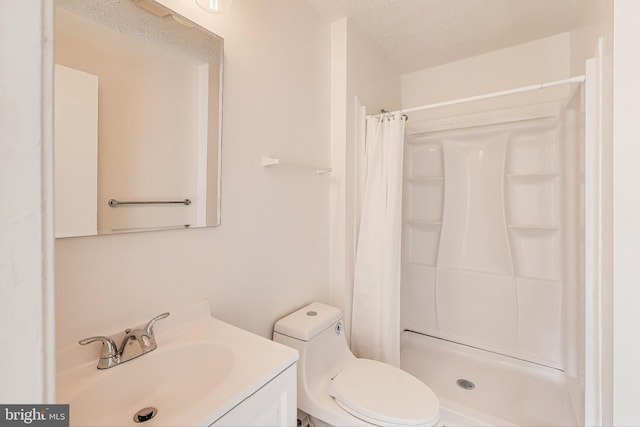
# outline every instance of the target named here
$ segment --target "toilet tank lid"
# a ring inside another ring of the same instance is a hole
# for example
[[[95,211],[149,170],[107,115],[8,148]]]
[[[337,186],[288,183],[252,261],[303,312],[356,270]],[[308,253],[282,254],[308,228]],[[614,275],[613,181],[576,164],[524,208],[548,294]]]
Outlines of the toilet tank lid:
[[[322,303],[313,303],[300,309],[277,321],[274,327],[274,332],[307,342],[342,318],[342,314],[339,309]]]

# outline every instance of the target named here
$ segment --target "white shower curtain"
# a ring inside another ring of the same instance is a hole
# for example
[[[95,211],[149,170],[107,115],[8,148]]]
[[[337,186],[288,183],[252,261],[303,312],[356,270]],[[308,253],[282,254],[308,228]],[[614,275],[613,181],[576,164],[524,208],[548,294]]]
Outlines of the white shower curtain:
[[[364,188],[355,263],[353,300],[351,346],[357,356],[382,361],[399,367],[400,357],[400,300],[401,254],[402,190],[404,130],[405,120],[401,113],[379,118],[368,118],[366,122],[366,137],[362,164],[364,179]]]

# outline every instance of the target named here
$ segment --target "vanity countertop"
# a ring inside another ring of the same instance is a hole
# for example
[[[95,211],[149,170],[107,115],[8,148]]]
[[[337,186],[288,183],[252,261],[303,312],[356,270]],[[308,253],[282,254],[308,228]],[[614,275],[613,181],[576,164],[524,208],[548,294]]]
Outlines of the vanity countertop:
[[[208,303],[204,302],[174,314],[158,323],[156,330],[157,349],[133,360],[105,370],[98,370],[96,366],[100,346],[96,344],[93,350],[79,346],[68,350],[57,379],[58,403],[70,403],[71,425],[141,426],[133,421],[134,414],[143,408],[152,407],[157,408],[157,415],[151,420],[144,422],[144,426],[208,426],[258,390],[297,361],[297,351],[211,317]]]

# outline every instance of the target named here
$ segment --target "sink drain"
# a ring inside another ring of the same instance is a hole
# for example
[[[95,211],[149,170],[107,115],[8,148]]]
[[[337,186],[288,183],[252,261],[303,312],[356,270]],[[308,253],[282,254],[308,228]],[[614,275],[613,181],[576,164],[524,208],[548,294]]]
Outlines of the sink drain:
[[[152,407],[147,407],[140,410],[133,416],[133,420],[137,423],[142,423],[150,420],[154,418],[157,413],[158,412],[156,408]]]
[[[472,382],[468,380],[464,379],[458,379],[456,382],[457,385],[462,388],[466,390],[471,390],[475,389],[475,384]]]

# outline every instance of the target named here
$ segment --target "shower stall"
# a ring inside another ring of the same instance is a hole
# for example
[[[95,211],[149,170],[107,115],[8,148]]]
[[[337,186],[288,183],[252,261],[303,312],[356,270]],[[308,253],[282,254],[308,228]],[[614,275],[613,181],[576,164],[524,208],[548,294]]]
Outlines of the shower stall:
[[[453,425],[579,425],[584,423],[585,330],[585,140],[584,85],[572,84],[555,91],[552,101],[539,102],[541,97],[528,93],[505,97],[498,102],[478,101],[464,113],[460,108],[441,112],[438,117],[410,119],[406,130],[403,209],[403,250],[401,367],[427,383],[440,398],[445,421]]]

